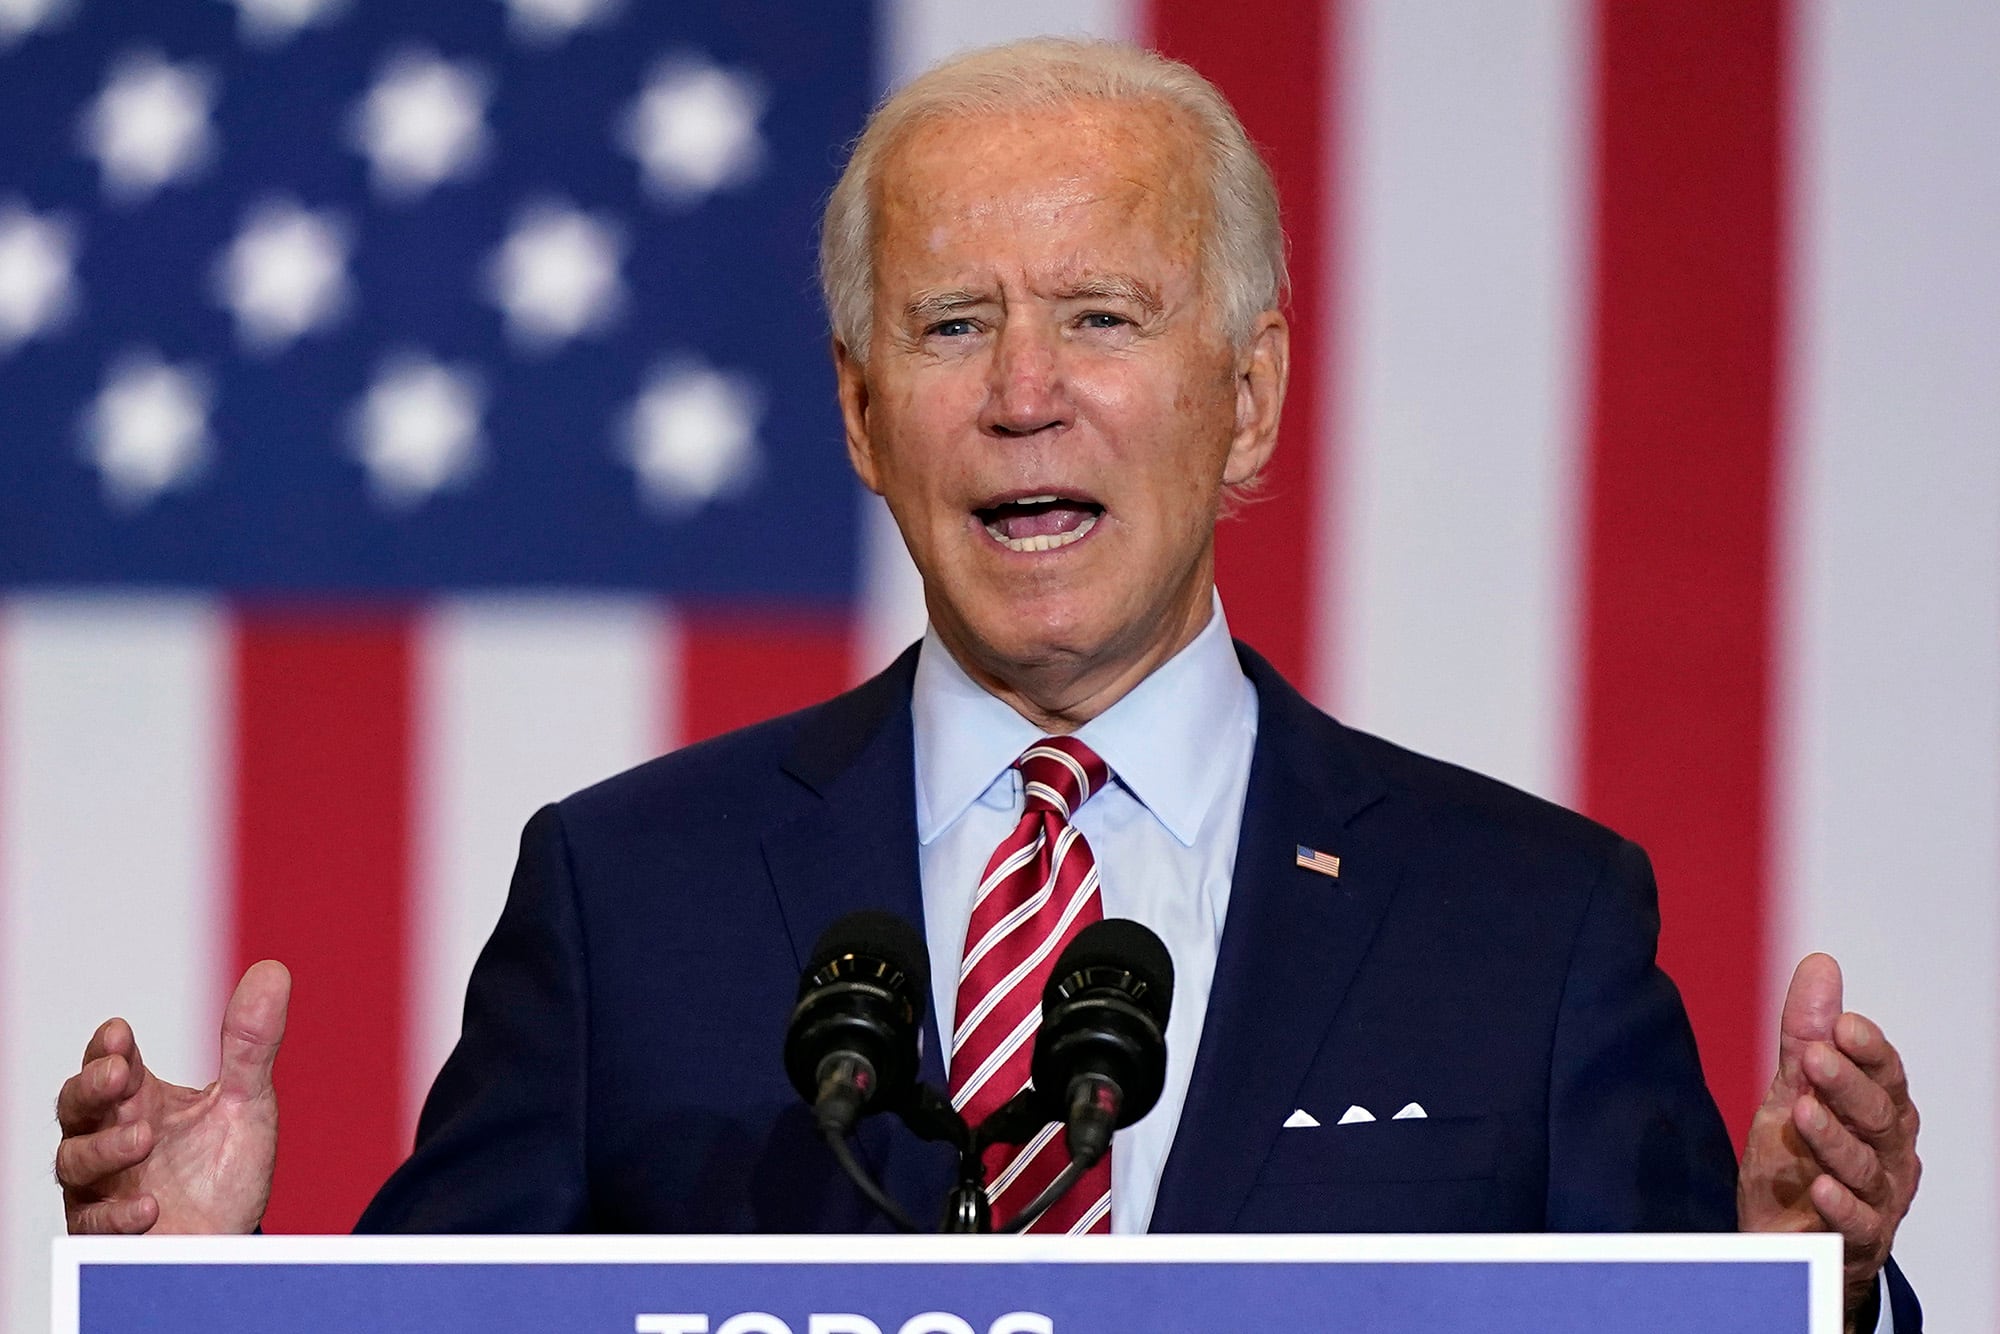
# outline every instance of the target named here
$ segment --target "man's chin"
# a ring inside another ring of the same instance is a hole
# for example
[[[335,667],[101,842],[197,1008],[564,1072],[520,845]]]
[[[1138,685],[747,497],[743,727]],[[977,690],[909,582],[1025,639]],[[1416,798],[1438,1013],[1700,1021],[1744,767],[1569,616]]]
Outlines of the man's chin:
[[[940,634],[957,657],[970,659],[991,672],[1008,675],[1033,674],[1087,663],[1105,653],[1106,636],[1090,633],[1089,621],[1039,600],[1031,606],[1016,607],[1004,615],[990,615],[960,621],[955,628],[939,623]]]

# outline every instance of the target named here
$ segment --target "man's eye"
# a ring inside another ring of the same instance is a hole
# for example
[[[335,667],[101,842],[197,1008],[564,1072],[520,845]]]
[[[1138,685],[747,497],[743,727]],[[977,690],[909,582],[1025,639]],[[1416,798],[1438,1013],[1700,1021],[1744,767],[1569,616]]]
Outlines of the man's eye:
[[[954,338],[966,336],[974,332],[974,326],[971,320],[962,318],[942,321],[933,325],[926,331],[927,335]]]
[[[1098,311],[1083,315],[1079,321],[1083,327],[1094,329],[1109,329],[1123,326],[1131,322],[1121,316],[1108,312]]]

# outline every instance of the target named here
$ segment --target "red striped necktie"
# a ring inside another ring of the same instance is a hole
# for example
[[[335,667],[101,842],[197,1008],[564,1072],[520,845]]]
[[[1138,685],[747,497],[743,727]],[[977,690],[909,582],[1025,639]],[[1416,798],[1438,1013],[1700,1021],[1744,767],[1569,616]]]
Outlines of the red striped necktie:
[[[1014,765],[1022,774],[1026,804],[1017,825],[992,853],[976,893],[961,966],[949,1067],[952,1103],[975,1126],[1027,1086],[1043,989],[1063,948],[1084,927],[1102,918],[1095,857],[1070,816],[1111,777],[1105,763],[1083,743],[1067,736],[1047,738],[1026,750]],[[1003,1223],[1026,1207],[1069,1161],[1061,1126],[1051,1125],[1023,1147],[1000,1145],[988,1149],[986,1161],[995,1222]],[[1028,1230],[1037,1233],[1109,1233],[1111,1173],[1109,1153]]]

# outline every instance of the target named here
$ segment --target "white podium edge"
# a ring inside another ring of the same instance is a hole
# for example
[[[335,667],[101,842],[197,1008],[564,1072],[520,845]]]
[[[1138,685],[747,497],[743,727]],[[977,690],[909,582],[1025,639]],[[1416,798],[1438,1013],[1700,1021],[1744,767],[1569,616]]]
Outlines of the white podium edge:
[[[1155,1263],[1494,1263],[1803,1262],[1808,1266],[1809,1334],[1841,1334],[1841,1239],[1823,1234],[1680,1234],[1168,1235],[1084,1237],[948,1236],[442,1236],[62,1237],[52,1245],[51,1334],[79,1334],[81,1269],[89,1264],[578,1264]]]

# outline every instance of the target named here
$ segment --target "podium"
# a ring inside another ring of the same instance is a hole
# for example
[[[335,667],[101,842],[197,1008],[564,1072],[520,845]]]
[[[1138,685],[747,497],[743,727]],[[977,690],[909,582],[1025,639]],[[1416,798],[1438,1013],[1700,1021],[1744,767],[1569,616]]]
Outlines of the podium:
[[[65,1238],[54,1243],[53,1334],[909,1334],[1226,1334],[1231,1331],[1353,1331],[1371,1334],[1839,1334],[1841,1242],[1835,1236],[1228,1236],[1108,1237],[401,1237]]]

